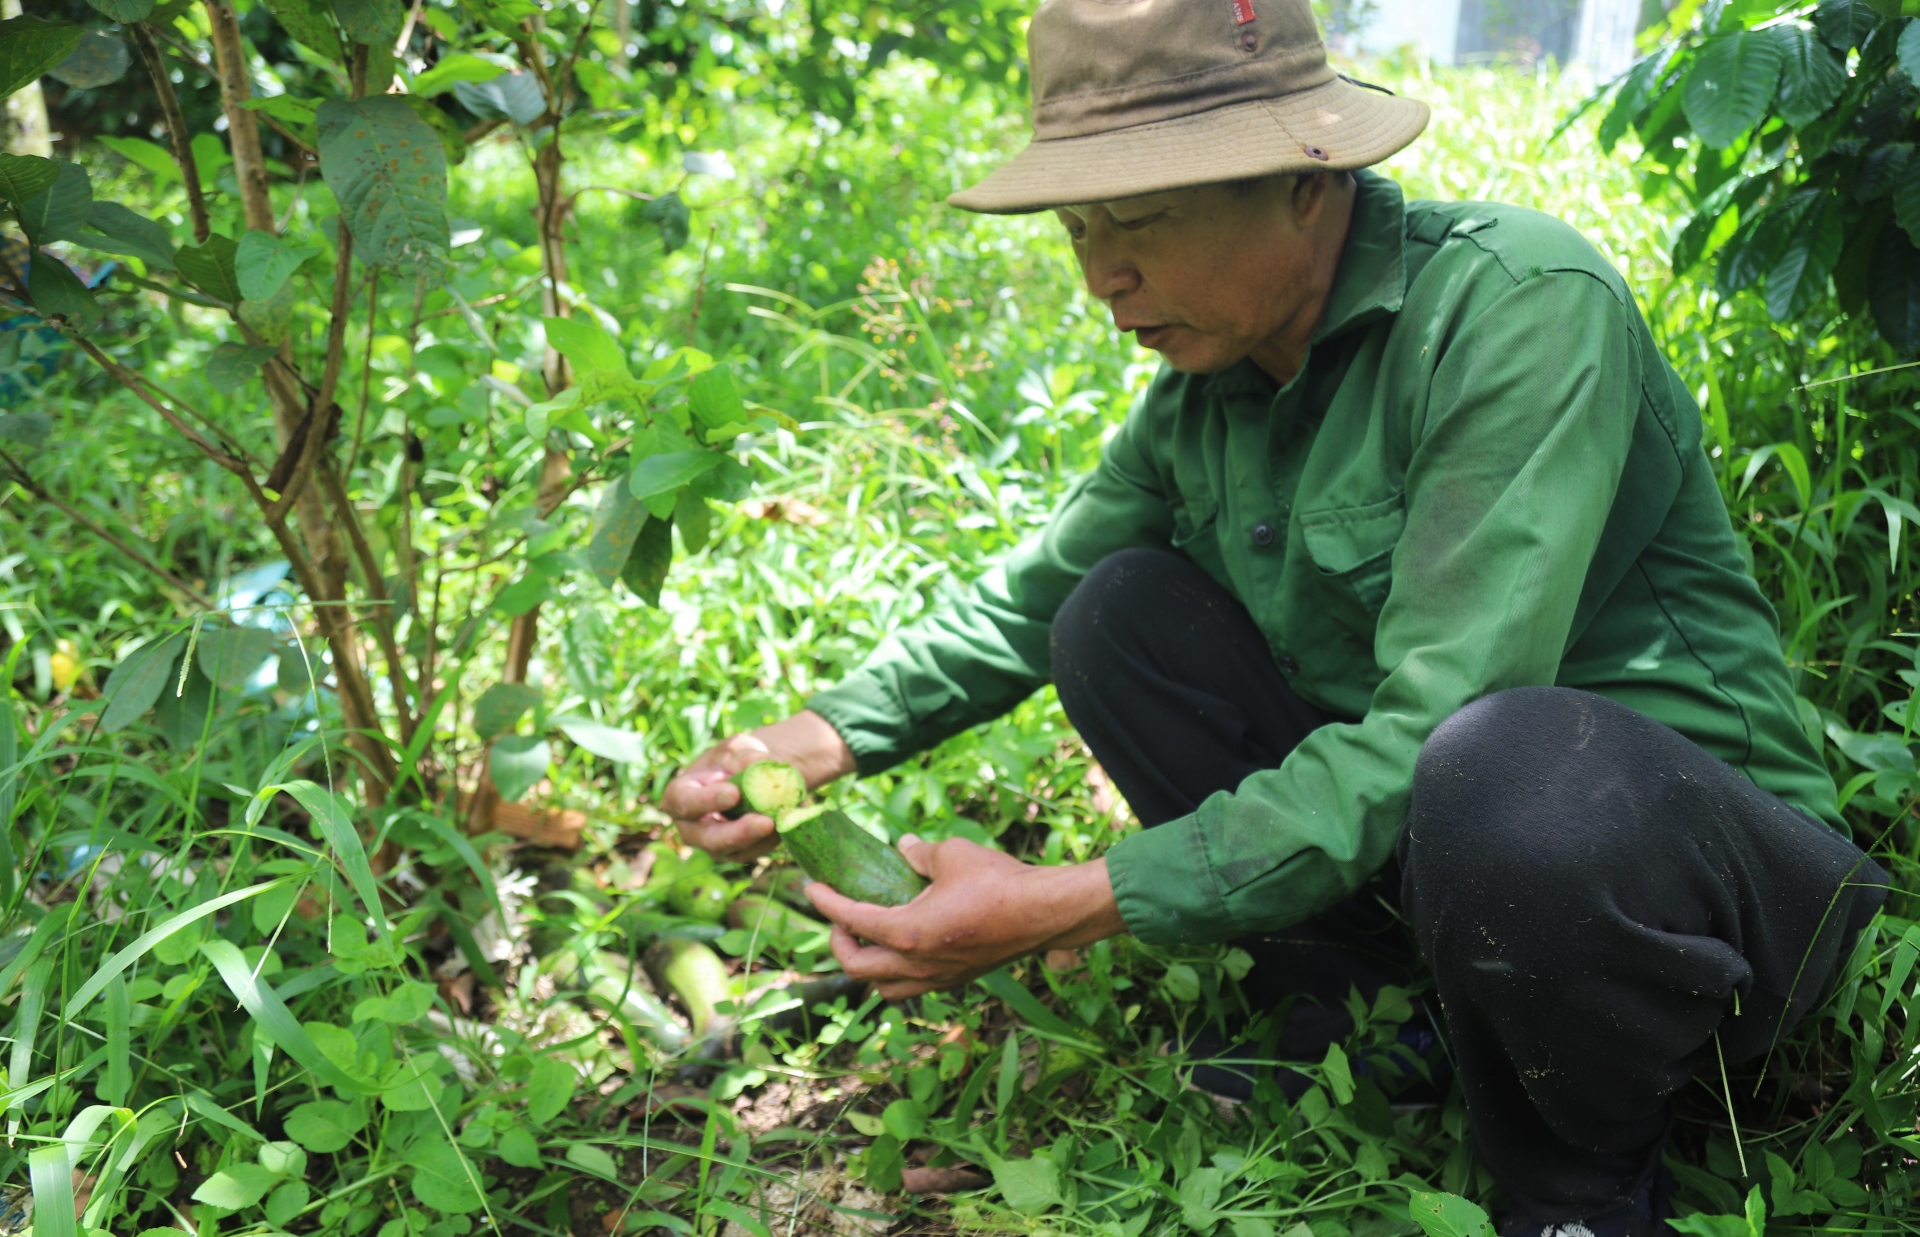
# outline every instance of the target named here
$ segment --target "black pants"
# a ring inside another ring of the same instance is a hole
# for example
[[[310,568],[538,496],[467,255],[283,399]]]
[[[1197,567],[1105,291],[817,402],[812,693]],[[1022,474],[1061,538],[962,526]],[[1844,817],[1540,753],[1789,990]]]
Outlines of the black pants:
[[[1433,973],[1479,1156],[1508,1191],[1568,1220],[1624,1200],[1652,1168],[1672,1116],[1672,1096],[1715,1058],[1715,1034],[1729,1064],[1759,1055],[1819,1001],[1847,947],[1885,899],[1886,874],[1846,839],[1794,810],[1674,731],[1604,698],[1567,688],[1505,690],[1461,709],[1428,739],[1416,767],[1412,804],[1393,873],[1291,931],[1255,941],[1251,999],[1325,1009],[1320,1019],[1291,1017],[1279,1048],[1282,1059],[1317,1058],[1346,1019],[1334,1011],[1353,983],[1365,991],[1406,978],[1414,961],[1398,907]],[[1052,626],[1054,680],[1068,715],[1145,826],[1172,820],[1260,769],[1273,768],[1325,717],[1294,694],[1245,608],[1204,572],[1176,553],[1131,549],[1104,559],[1067,600]]]

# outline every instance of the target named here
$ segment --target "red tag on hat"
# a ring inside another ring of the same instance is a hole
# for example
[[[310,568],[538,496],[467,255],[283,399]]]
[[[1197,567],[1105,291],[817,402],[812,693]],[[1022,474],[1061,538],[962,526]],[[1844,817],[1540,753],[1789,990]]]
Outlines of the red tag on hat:
[[[1236,25],[1244,25],[1257,19],[1251,0],[1230,0]]]

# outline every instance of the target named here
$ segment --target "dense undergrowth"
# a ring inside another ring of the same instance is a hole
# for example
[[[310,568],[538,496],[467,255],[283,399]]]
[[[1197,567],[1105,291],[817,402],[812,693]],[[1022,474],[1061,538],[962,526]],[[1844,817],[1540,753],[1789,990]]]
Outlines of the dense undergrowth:
[[[1358,1030],[1291,1103],[1271,1078],[1233,1111],[1183,1086],[1172,1043],[1235,1008],[1243,956],[1225,948],[1175,955],[1121,939],[954,994],[894,1006],[836,987],[820,933],[689,923],[682,856],[659,844],[652,798],[673,768],[722,734],[785,714],[1036,526],[1152,373],[1079,290],[1051,220],[965,218],[938,202],[1022,134],[1016,108],[899,65],[850,120],[798,120],[745,100],[684,141],[729,152],[733,176],[688,176],[648,145],[592,136],[574,154],[582,184],[684,196],[695,212],[690,241],[669,255],[643,205],[618,192],[581,194],[570,231],[574,288],[638,364],[685,344],[727,359],[744,396],[799,423],[749,440],[757,497],[719,509],[708,546],[687,543],[655,609],[581,571],[598,495],[585,484],[546,518],[527,514],[541,454],[509,392],[542,362],[531,183],[512,138],[478,143],[454,183],[456,303],[393,293],[363,344],[368,408],[345,468],[355,501],[375,513],[408,489],[412,524],[372,523],[383,557],[405,543],[430,566],[396,596],[402,641],[463,632],[444,658],[433,756],[385,807],[360,804],[308,613],[229,479],[167,438],[145,407],[71,359],[40,381],[30,343],[7,378],[9,409],[47,412],[52,434],[25,464],[38,490],[139,545],[240,624],[202,620],[190,599],[17,483],[0,496],[0,609],[11,688],[0,738],[0,994],[14,1007],[0,1172],[41,1237],[64,1236],[67,1189],[87,1230],[405,1235],[876,1232],[898,1214],[910,1227],[1305,1237],[1410,1233],[1409,1195],[1440,1189],[1499,1206],[1467,1148],[1461,1104],[1396,1108],[1386,1091],[1417,1067],[1397,1045],[1421,995],[1390,990],[1354,1008]],[[1575,224],[1626,272],[1659,339],[1708,412],[1708,442],[1761,581],[1778,606],[1807,724],[1831,759],[1858,833],[1902,885],[1821,1012],[1766,1060],[1706,1078],[1684,1095],[1673,1159],[1697,1232],[1906,1231],[1914,1227],[1916,914],[1914,535],[1920,432],[1908,371],[1835,381],[1897,363],[1868,327],[1835,311],[1788,325],[1671,272],[1665,255],[1684,210],[1579,125],[1553,136],[1580,94],[1555,80],[1369,65],[1364,75],[1436,104],[1429,136],[1388,167],[1414,195],[1534,204]],[[1131,825],[1047,694],[844,797],[889,831],[990,839],[1038,863],[1087,858]],[[224,327],[198,308],[132,295],[115,300],[145,371],[243,432],[264,432],[257,394],[213,390],[201,368]],[[645,953],[661,937],[706,937],[742,978],[718,1020],[745,1023],[719,1059],[692,1065],[680,1013],[648,1005]],[[492,734],[553,755],[530,770],[527,802],[586,813],[577,853],[465,830],[459,793],[476,788]],[[526,585],[547,607],[526,698],[509,718],[474,705],[502,675],[503,592]],[[101,692],[168,638],[154,713],[107,733]],[[908,1169],[984,1168],[992,1188],[943,1199],[899,1193]],[[178,204],[104,149],[81,150],[96,177]],[[726,899],[766,872],[720,868]]]

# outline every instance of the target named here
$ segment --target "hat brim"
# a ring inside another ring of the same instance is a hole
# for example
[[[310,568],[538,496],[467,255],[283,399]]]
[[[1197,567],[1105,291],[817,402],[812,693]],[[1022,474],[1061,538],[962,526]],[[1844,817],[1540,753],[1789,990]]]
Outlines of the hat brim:
[[[1425,103],[1368,90],[1339,79],[1289,95],[1229,105],[1177,118],[1084,136],[1035,141],[979,183],[948,198],[949,205],[977,213],[1021,214],[1070,205],[1110,201],[1181,188],[1266,175],[1356,169],[1379,163],[1417,139],[1428,123],[1429,109]]]

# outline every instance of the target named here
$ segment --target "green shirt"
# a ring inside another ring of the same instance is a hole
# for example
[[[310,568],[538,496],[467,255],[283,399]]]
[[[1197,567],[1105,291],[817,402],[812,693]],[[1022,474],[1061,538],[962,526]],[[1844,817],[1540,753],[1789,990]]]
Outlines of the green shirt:
[[[1703,446],[1699,408],[1659,352],[1620,275],[1571,227],[1532,210],[1481,203],[1406,203],[1394,182],[1363,172],[1345,254],[1305,365],[1283,388],[1248,361],[1211,376],[1160,372],[1089,474],[1073,484],[1046,527],[973,583],[966,599],[885,640],[854,675],[809,702],[846,740],[867,774],[1005,711],[1049,679],[1049,621],[1079,580],[1102,557],[1128,546],[1174,548],[1199,564],[1246,605],[1298,695],[1330,714],[1359,720],[1318,728],[1280,764],[1206,800],[1194,814],[1120,840],[1106,858],[1126,924],[1149,943],[1216,940],[1295,924],[1354,892],[1389,860],[1405,819],[1416,758],[1427,735],[1462,705],[1506,687],[1557,684],[1603,694],[1677,730],[1796,807],[1839,827],[1833,783],[1800,724],[1772,610],[1748,572]]]

